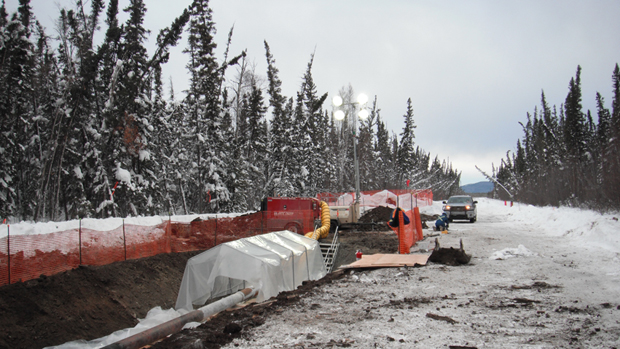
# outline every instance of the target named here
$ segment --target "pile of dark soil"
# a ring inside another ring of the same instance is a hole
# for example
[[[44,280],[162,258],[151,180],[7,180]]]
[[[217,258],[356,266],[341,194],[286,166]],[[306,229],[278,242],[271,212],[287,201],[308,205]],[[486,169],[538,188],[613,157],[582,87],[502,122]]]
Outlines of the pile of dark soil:
[[[69,341],[81,339],[91,340],[108,335],[115,331],[135,326],[138,322],[137,318],[144,318],[149,310],[157,306],[167,309],[174,306],[187,260],[198,252],[162,254],[147,258],[119,262],[104,266],[86,266],[51,276],[42,276],[36,279],[0,287],[0,348],[5,349],[26,348],[30,349],[62,344]]]
[[[390,219],[393,209],[383,206],[379,206],[375,208],[366,212],[360,217],[359,222],[364,223],[387,223]]]
[[[88,266],[46,277],[0,287],[0,349],[41,348],[80,339],[90,340],[108,335],[118,330],[135,326],[140,318],[144,318],[149,310],[157,306],[167,309],[174,307],[187,260],[202,251],[185,253],[162,254],[138,260],[132,260],[94,267]],[[268,315],[277,313],[284,307],[298,300],[307,292],[315,292],[315,288],[343,276],[337,271],[320,280],[307,282],[296,290],[282,293],[274,300],[219,314],[196,329],[183,331],[157,344],[152,348],[197,348],[195,343],[200,342],[203,348],[217,348],[231,341],[238,333],[241,328],[260,325]],[[396,234],[392,232],[369,232],[349,230],[340,233],[340,251],[334,267],[355,262],[355,252],[360,248],[364,254],[383,253],[396,253],[398,246]],[[325,241],[331,241],[330,235]]]
[[[364,223],[385,223],[390,220],[393,209],[383,206],[379,206],[367,212],[361,217],[360,216],[359,222]],[[440,215],[436,214],[430,215],[428,214],[420,213],[420,217],[423,222],[432,221],[436,221]]]
[[[363,254],[390,253],[398,253],[398,238],[396,234],[391,230],[385,232],[379,231],[372,232],[358,231],[345,231],[339,232],[339,241],[340,243],[338,255],[334,264],[334,270],[340,266],[352,263],[356,261],[356,254],[357,250],[361,250]],[[332,242],[332,234],[324,240]]]

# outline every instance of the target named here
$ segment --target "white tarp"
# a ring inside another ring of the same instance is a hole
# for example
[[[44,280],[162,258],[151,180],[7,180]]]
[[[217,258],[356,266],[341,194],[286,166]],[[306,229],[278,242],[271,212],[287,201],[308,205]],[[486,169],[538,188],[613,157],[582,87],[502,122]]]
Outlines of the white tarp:
[[[414,207],[426,206],[430,205],[425,198],[423,201],[422,199],[418,200],[414,194],[406,193],[398,195],[388,190],[384,190],[371,195],[360,194],[360,202],[362,207],[369,207],[368,209],[380,206],[386,206],[390,208],[395,208],[397,205],[406,210],[412,209]],[[355,199],[351,192],[341,195],[333,205],[336,206],[349,206],[353,203]]]
[[[257,301],[261,302],[274,296],[283,291],[293,290],[307,280],[317,280],[326,275],[326,269],[318,241],[287,231],[279,231],[237,240],[219,245],[189,259],[186,266],[176,304],[175,309],[192,310],[194,305],[200,306],[210,299],[218,298],[251,286],[258,290]]]

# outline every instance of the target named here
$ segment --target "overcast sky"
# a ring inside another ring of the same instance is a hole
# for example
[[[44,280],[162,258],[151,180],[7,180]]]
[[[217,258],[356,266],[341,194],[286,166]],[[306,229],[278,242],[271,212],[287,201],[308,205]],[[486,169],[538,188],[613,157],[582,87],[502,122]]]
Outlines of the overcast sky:
[[[357,93],[365,93],[372,99],[377,96],[382,117],[389,129],[399,134],[402,130],[407,98],[412,98],[417,144],[434,158],[449,159],[462,174],[461,185],[485,180],[474,166],[490,172],[492,163],[498,165],[508,150],[513,151],[523,132],[520,125],[540,102],[541,90],[545,92],[549,104],[559,107],[565,100],[570,79],[575,76],[577,65],[581,65],[584,113],[589,108],[596,118],[595,92],[601,92],[609,109],[612,101],[612,73],[616,63],[620,63],[620,0],[535,0],[501,1],[325,0],[211,0],[210,4],[217,30],[218,53],[221,60],[229,29],[235,25],[230,55],[236,55],[245,49],[258,74],[266,76],[264,40],[268,41],[283,83],[283,93],[288,97],[295,96],[311,55],[315,51],[312,74],[319,94],[330,93],[329,101],[343,87],[350,84]],[[152,44],[160,29],[168,26],[192,0],[144,0],[147,8],[145,26],[152,31],[150,38]],[[58,5],[71,7],[72,0],[30,0],[33,11],[51,35],[55,33],[53,22],[58,13]],[[164,71],[165,76],[171,76],[177,93],[187,87],[186,58],[181,52],[184,43],[173,54]],[[11,13],[18,7],[18,0],[5,0]],[[125,8],[130,0],[119,0],[120,7]]]

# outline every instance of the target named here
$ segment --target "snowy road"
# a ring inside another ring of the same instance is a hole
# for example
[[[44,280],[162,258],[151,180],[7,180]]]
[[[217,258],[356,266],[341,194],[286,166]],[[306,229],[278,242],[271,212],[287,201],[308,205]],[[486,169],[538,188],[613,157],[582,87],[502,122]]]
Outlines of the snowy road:
[[[230,348],[307,348],[341,346],[365,348],[419,347],[430,348],[553,348],[564,347],[603,348],[620,347],[620,225],[616,217],[583,210],[542,208],[521,205],[505,206],[500,201],[480,199],[477,223],[452,223],[450,234],[438,236],[442,247],[458,247],[461,238],[466,252],[473,256],[470,265],[453,267],[430,263],[422,268],[398,268],[348,272],[346,277],[323,287],[315,294],[302,300],[297,306],[282,310],[280,316],[268,319],[264,325],[253,329],[229,345]],[[435,237],[422,241],[422,247]]]

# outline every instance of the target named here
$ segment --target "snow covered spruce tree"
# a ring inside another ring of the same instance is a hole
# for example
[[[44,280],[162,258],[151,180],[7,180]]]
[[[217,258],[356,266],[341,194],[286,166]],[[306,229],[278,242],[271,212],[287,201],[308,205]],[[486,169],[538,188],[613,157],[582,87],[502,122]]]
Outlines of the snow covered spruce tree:
[[[30,186],[31,181],[36,181],[36,171],[27,160],[36,153],[36,142],[32,143],[35,132],[33,123],[35,115],[34,106],[31,101],[34,96],[32,82],[34,75],[33,57],[35,49],[30,41],[32,16],[29,0],[20,0],[18,10],[9,18],[3,1],[0,10],[0,72],[0,83],[3,87],[0,92],[0,155],[4,161],[0,169],[0,214],[4,217],[15,215],[31,217],[35,208],[35,195]]]
[[[242,166],[242,172],[239,179],[243,183],[239,187],[239,194],[236,195],[236,206],[240,210],[256,210],[260,208],[260,201],[265,195],[265,186],[267,182],[266,171],[266,166],[268,158],[267,142],[268,140],[268,131],[267,122],[265,118],[266,110],[261,89],[257,85],[256,79],[252,79],[251,86],[251,90],[244,94],[242,103],[241,114],[238,119],[236,145],[235,149],[238,153],[238,158],[243,160]]]
[[[397,182],[398,172],[394,157],[393,158],[391,147],[391,139],[389,131],[380,116],[378,114],[377,121],[377,126],[376,139],[374,151],[376,162],[375,169],[375,180],[377,183],[377,187],[381,189],[388,188],[393,188]]]
[[[313,196],[324,190],[324,171],[326,164],[326,159],[324,155],[327,122],[321,110],[328,93],[318,96],[311,72],[314,58],[313,54],[305,72],[300,89],[297,95],[296,107],[294,113],[292,145],[293,149],[292,154],[293,158],[292,165],[294,177],[293,181],[295,188],[296,196]]]
[[[174,100],[174,94],[172,82],[170,88],[170,103],[167,103],[164,97],[161,64],[168,62],[170,47],[176,45],[189,18],[189,13],[186,9],[169,27],[160,31],[157,38],[157,49],[149,63],[153,84],[151,95],[152,102],[151,121],[153,129],[150,133],[151,137],[150,146],[150,156],[154,166],[152,170],[156,175],[154,190],[150,193],[151,197],[151,203],[148,207],[148,212],[176,214],[178,207],[182,207],[180,195],[176,189],[177,176],[179,165],[179,149],[181,137],[178,126],[181,121],[178,104]]]
[[[231,197],[225,182],[226,175],[226,163],[231,155],[224,148],[224,136],[220,127],[223,116],[220,97],[220,90],[222,75],[214,53],[216,46],[213,36],[216,30],[212,17],[212,13],[207,0],[194,0],[190,7],[188,46],[184,52],[189,55],[189,62],[187,66],[190,74],[190,85],[185,102],[187,122],[184,123],[184,143],[183,147],[187,154],[181,175],[184,180],[183,186],[187,204],[190,212],[219,212],[220,208],[227,205]]]
[[[377,122],[379,118],[379,110],[377,104],[377,97],[375,96],[371,105],[368,117],[360,120],[358,140],[359,172],[360,170],[360,187],[369,190],[378,190],[383,188],[378,185],[377,180],[382,173],[382,169],[377,167],[380,164],[377,160],[377,153],[374,151],[375,147],[375,131]]]
[[[414,122],[413,117],[413,110],[411,98],[410,97],[407,101],[406,113],[403,115],[404,121],[402,132],[400,135],[400,141],[397,154],[398,176],[397,182],[399,187],[404,187],[406,179],[411,179],[415,182],[422,179],[423,175],[417,171],[417,159],[414,147],[415,139],[414,129],[417,127]]]
[[[611,114],[610,127],[608,131],[608,140],[604,146],[603,160],[605,165],[605,170],[603,173],[603,179],[604,187],[606,191],[605,200],[608,206],[616,208],[620,208],[620,176],[618,175],[620,172],[620,145],[620,69],[617,63],[612,75],[613,89],[613,98]]]
[[[111,94],[114,94],[114,102],[107,116],[108,130],[106,148],[107,157],[104,163],[107,169],[114,169],[114,177],[118,184],[113,198],[121,216],[142,214],[147,212],[148,207],[152,204],[152,197],[156,182],[149,144],[151,138],[150,133],[155,129],[152,125],[151,103],[149,97],[151,89],[151,81],[148,75],[149,71],[147,50],[144,46],[148,32],[143,26],[144,17],[146,9],[142,0],[131,0],[129,6],[124,11],[129,14],[129,18],[125,24],[124,31],[119,50],[122,66],[115,85],[111,87]]]
[[[578,66],[575,78],[571,78],[569,85],[569,92],[566,98],[564,107],[565,111],[564,130],[564,141],[566,148],[566,155],[565,159],[570,170],[568,173],[567,183],[569,192],[577,201],[585,195],[585,187],[583,175],[583,161],[590,162],[586,158],[586,146],[587,136],[585,115],[582,110],[581,81],[581,67]],[[537,154],[532,151],[532,155]]]
[[[99,111],[96,107],[96,94],[97,58],[93,49],[93,39],[99,16],[103,8],[103,1],[92,1],[91,12],[87,12],[82,2],[77,0],[75,9],[62,9],[57,24],[57,29],[59,34],[58,57],[59,78],[62,89],[51,118],[53,127],[51,129],[46,153],[44,157],[45,161],[39,187],[39,204],[35,218],[43,217],[54,220],[62,217],[66,219],[93,215],[93,206],[90,200],[89,191],[92,181],[90,168],[97,153],[96,143]]]
[[[50,44],[50,39],[45,33],[43,28],[37,23],[36,28],[36,52],[34,56],[34,74],[32,83],[33,87],[34,118],[32,121],[34,136],[31,140],[34,150],[29,156],[29,161],[32,171],[37,174],[31,178],[31,188],[35,191],[35,205],[36,209],[32,217],[35,221],[39,218],[40,210],[45,203],[42,196],[41,187],[44,181],[45,165],[50,154],[49,149],[53,132],[50,132],[53,127],[52,121],[57,110],[56,102],[61,99],[61,90],[59,82],[59,73],[56,68],[58,64],[57,59]]]
[[[266,194],[270,196],[295,196],[295,190],[292,178],[292,170],[291,166],[292,154],[294,150],[292,146],[293,131],[292,118],[292,100],[287,101],[286,97],[282,95],[281,88],[281,82],[278,76],[278,70],[275,66],[275,60],[272,55],[268,43],[264,40],[268,69],[267,73],[268,83],[269,104],[272,109],[272,117],[270,128],[269,154],[270,156],[267,171],[268,180],[266,186]]]

